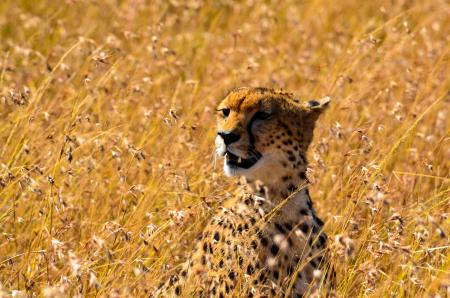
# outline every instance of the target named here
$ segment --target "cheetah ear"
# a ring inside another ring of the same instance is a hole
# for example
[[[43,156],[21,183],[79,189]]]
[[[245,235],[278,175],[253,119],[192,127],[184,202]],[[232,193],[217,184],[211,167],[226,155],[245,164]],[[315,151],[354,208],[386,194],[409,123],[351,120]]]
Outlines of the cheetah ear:
[[[314,110],[318,110],[323,111],[329,106],[330,98],[329,96],[316,100],[311,100],[307,102],[309,109]]]
[[[306,118],[308,119],[307,121],[314,123],[322,113],[324,111],[328,108],[330,100],[330,98],[329,97],[325,97],[320,99],[315,100],[311,100],[307,102],[306,101],[307,110],[308,110]]]

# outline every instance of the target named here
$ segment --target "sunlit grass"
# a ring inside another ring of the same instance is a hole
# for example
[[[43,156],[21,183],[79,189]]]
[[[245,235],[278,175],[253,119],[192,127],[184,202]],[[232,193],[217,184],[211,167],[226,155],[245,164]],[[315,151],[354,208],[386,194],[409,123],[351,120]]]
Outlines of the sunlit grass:
[[[284,1],[280,2],[182,1],[74,1],[5,1],[0,4],[0,296],[148,296],[188,255],[207,220],[236,187],[235,182],[221,175],[221,160],[216,161],[213,150],[215,105],[230,88],[244,85],[282,88],[303,99],[331,96],[333,104],[320,120],[309,156],[311,192],[318,213],[324,219],[338,279],[336,294],[340,297],[410,297],[450,295],[450,175],[450,75],[450,5],[444,1]]]

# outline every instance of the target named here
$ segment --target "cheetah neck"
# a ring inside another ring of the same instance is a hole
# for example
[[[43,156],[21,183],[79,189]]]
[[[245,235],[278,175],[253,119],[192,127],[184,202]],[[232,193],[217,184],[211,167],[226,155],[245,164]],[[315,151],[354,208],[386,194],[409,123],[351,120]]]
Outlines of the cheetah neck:
[[[284,222],[291,222],[295,223],[301,221],[314,221],[319,227],[323,227],[323,222],[317,216],[307,187],[308,181],[305,172],[300,172],[297,167],[294,171],[289,171],[281,172],[283,175],[278,175],[276,180],[273,175],[271,180],[266,180],[266,184],[259,181],[250,182],[244,180],[246,188],[249,192],[264,198],[265,203],[256,207],[263,209],[266,214],[276,210],[276,212],[271,220],[273,223]],[[293,173],[299,173],[296,175]]]
[[[263,181],[259,180],[251,181],[245,181],[249,191],[263,197],[273,203],[273,205],[277,205],[287,199],[297,201],[310,201],[309,193],[307,188],[308,182],[305,171],[293,170],[278,171],[277,179],[274,174]]]
[[[271,218],[271,223],[286,222],[297,223],[300,221],[304,221],[306,217],[309,220],[317,218],[307,186],[307,180],[298,179],[293,181],[283,181],[283,183],[271,188],[266,185],[262,187],[256,183],[249,183],[250,191],[257,196],[264,197],[264,203],[255,205],[258,210],[262,209],[265,214],[268,214],[275,210],[274,214]]]

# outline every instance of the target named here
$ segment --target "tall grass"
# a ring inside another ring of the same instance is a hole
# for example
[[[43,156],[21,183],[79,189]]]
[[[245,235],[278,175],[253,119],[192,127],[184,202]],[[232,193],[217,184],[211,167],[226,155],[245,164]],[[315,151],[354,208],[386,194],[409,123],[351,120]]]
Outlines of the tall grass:
[[[244,85],[283,88],[304,99],[331,96],[333,105],[320,120],[309,155],[311,191],[318,212],[325,221],[338,280],[336,294],[340,297],[450,297],[450,174],[450,61],[450,5],[445,1],[263,1],[75,1],[3,0],[0,7],[0,296],[26,297],[105,296],[148,296],[188,255],[207,220],[236,187],[235,182],[221,174],[221,161],[214,158],[214,107],[229,89]]]

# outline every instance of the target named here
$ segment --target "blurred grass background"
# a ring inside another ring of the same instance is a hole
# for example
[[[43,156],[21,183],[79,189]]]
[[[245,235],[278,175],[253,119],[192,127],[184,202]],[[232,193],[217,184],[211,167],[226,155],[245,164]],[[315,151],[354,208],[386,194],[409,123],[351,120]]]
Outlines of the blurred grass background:
[[[221,160],[215,161],[213,143],[215,132],[214,107],[230,88],[244,85],[282,88],[305,100],[329,95],[333,101],[330,109],[319,121],[314,143],[309,153],[311,191],[318,213],[325,221],[338,278],[336,293],[338,297],[443,297],[450,294],[449,220],[450,116],[450,4],[446,1],[328,1],[111,1],[77,0],[58,1],[2,0],[0,8],[0,296],[31,297],[97,296],[102,297],[148,296],[188,256],[206,220],[236,186],[234,181],[221,175]]]

